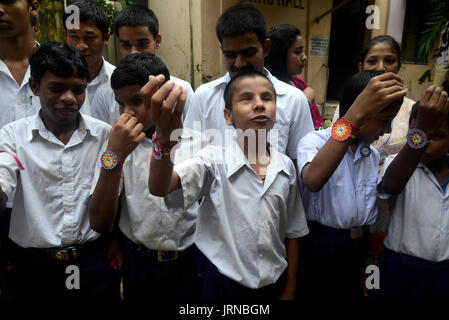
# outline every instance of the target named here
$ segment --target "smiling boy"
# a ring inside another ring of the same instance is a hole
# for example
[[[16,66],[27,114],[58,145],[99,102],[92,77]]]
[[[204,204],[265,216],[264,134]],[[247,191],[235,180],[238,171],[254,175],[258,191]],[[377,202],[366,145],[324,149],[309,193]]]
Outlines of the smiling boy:
[[[110,267],[106,254],[107,241],[90,228],[88,217],[88,195],[96,162],[102,143],[107,137],[110,127],[101,121],[82,115],[79,111],[85,99],[85,90],[89,73],[85,60],[76,49],[56,42],[45,42],[30,58],[31,72],[30,85],[33,91],[40,99],[41,109],[38,114],[10,123],[0,130],[0,163],[0,198],[7,199],[15,187],[17,191],[13,206],[10,233],[11,240],[17,244],[17,270],[21,285],[19,293],[29,299],[63,299],[68,298],[115,299],[119,298],[117,273]],[[76,265],[79,271],[79,290],[70,290],[66,283],[67,276],[66,267]],[[0,205],[0,209],[4,208],[4,200]]]

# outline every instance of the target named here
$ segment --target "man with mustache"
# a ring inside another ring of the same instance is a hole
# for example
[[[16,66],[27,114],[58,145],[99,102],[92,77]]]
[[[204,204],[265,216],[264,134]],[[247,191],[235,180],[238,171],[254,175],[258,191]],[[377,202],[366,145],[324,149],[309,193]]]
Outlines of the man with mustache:
[[[234,130],[231,126],[227,125],[223,116],[224,105],[223,94],[227,83],[240,72],[254,69],[267,75],[273,84],[276,92],[277,104],[276,118],[277,122],[271,131],[277,131],[278,140],[274,138],[276,134],[272,135],[270,142],[277,146],[278,151],[287,154],[291,159],[296,159],[296,148],[300,139],[306,134],[314,129],[307,101],[303,93],[299,90],[280,81],[270,74],[264,67],[264,58],[270,52],[271,42],[266,36],[266,21],[261,12],[249,5],[237,5],[225,11],[218,20],[216,30],[228,72],[225,76],[201,86],[196,90],[193,101],[186,115],[184,126],[196,130],[204,132],[213,129],[218,130],[222,135],[222,141],[224,145],[225,129]]]

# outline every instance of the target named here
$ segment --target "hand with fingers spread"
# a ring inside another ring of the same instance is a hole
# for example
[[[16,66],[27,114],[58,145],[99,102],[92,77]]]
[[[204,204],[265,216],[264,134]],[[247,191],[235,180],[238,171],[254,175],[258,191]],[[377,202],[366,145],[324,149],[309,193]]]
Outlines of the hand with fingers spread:
[[[407,95],[407,90],[404,86],[400,77],[392,72],[388,72],[375,77],[371,79],[366,87],[356,99],[346,114],[345,117],[350,119],[355,124],[360,125],[367,119],[378,113],[391,103]]]
[[[138,122],[137,118],[133,115],[127,112],[126,112],[116,119],[116,120],[110,131],[107,150],[112,151],[117,155],[119,161],[123,162],[130,153],[144,140],[145,134],[143,131],[143,124]]]
[[[444,91],[440,88],[433,85],[427,88],[419,102],[418,114],[416,122],[416,128],[423,130],[428,136],[435,130],[442,126],[446,118],[449,108],[449,104],[448,93]]]
[[[177,140],[171,141],[170,138],[171,132],[176,129],[182,128],[182,114],[186,99],[186,93],[181,86],[175,85],[173,81],[169,81],[162,85],[164,81],[164,77],[160,75],[156,77],[150,76],[149,81],[141,90],[144,99],[145,107],[151,109],[152,120],[156,123],[157,138],[161,144],[168,147],[172,147],[178,142]]]

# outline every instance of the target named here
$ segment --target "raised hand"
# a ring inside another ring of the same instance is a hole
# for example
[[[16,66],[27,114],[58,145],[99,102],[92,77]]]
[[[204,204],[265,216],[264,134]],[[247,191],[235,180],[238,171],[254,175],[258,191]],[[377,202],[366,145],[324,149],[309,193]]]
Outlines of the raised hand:
[[[415,127],[420,129],[424,131],[427,135],[431,134],[434,130],[438,129],[446,120],[447,115],[449,108],[449,104],[448,93],[444,91],[440,88],[433,85],[426,89],[421,98],[419,104],[418,113]]]
[[[144,139],[145,135],[143,131],[143,125],[137,122],[137,118],[129,113],[125,112],[121,116],[117,118],[114,124],[111,129],[109,136],[107,149],[116,153],[119,161],[123,162],[126,158],[140,143]]]
[[[164,76],[160,75],[156,77],[150,76],[149,81],[141,90],[144,101],[145,107],[151,111],[152,120],[156,123],[157,137],[161,144],[171,147],[177,143],[177,140],[171,141],[169,136],[174,129],[182,128],[182,114],[186,99],[186,93],[181,86],[175,85],[173,81],[169,81],[161,86],[164,80]]]
[[[347,113],[352,119],[350,120],[359,125],[365,120],[380,112],[383,109],[394,101],[406,96],[407,90],[404,86],[400,77],[391,72],[388,72],[371,79],[366,87],[356,99]]]

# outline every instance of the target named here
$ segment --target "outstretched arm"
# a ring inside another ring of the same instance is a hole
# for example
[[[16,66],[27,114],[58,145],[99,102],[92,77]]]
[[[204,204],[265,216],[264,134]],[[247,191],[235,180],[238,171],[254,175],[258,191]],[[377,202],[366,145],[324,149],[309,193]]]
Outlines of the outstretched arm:
[[[345,115],[345,118],[360,127],[366,119],[379,112],[388,105],[394,101],[406,95],[407,91],[398,76],[392,73],[386,73],[371,79],[367,86],[357,98]],[[301,173],[303,182],[308,189],[313,192],[319,192],[333,174],[340,163],[352,141],[350,138],[342,142],[330,138],[316,155],[312,161],[304,166]]]
[[[392,195],[398,194],[402,192],[416,168],[427,148],[428,144],[420,149],[415,149],[406,144],[388,167],[384,176],[378,187],[380,193],[384,193]],[[431,85],[424,93],[419,103],[418,115],[413,127],[424,131],[429,139],[430,139],[434,131],[443,125],[447,120],[447,113],[449,109],[449,103],[448,94],[439,88]]]
[[[169,81],[159,88],[165,79],[162,75],[155,77],[151,77],[148,83],[141,90],[144,100],[146,108],[151,109],[152,120],[156,123],[156,138],[158,143],[163,147],[167,147],[169,150],[176,145],[178,141],[172,141],[170,137],[173,130],[182,129],[182,114],[186,98],[186,93],[179,84],[176,87],[173,81]],[[151,160],[149,180],[148,182],[150,193],[157,196],[164,196],[173,191],[181,187],[180,179],[177,174],[173,170],[173,164],[169,151],[165,151],[160,159],[156,159],[154,151]]]

